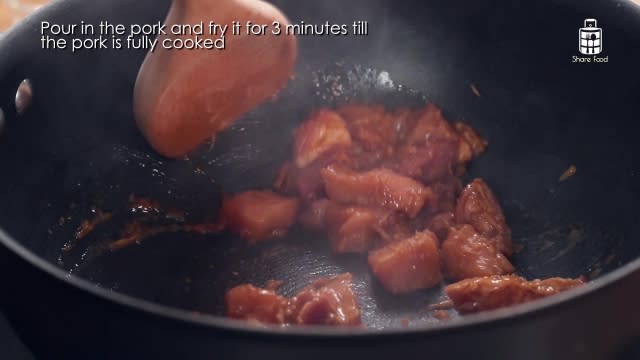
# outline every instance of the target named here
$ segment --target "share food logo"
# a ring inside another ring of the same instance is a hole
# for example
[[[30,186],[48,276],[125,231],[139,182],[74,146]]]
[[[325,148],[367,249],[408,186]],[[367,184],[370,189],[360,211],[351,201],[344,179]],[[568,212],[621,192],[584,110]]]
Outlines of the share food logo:
[[[586,55],[591,55],[600,54],[602,51],[602,29],[597,27],[597,19],[585,19],[584,23],[584,27],[579,29],[579,53]]]
[[[579,28],[578,35],[578,51],[582,56],[572,56],[572,63],[608,63],[608,56],[603,57],[599,56],[603,51],[603,32],[602,28],[599,28],[596,18],[586,18],[583,27]]]

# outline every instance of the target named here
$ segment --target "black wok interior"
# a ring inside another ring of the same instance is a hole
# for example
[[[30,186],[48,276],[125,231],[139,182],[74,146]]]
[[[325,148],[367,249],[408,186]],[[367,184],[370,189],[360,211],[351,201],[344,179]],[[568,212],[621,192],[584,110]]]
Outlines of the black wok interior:
[[[284,240],[249,249],[230,234],[204,236],[180,233],[156,236],[134,246],[114,252],[102,250],[105,242],[117,238],[123,222],[103,224],[67,252],[61,250],[72,238],[81,221],[92,217],[91,208],[123,214],[130,193],[153,198],[168,206],[187,210],[192,221],[214,220],[222,193],[270,187],[279,165],[289,156],[293,129],[312,109],[355,101],[380,102],[393,107],[434,102],[443,107],[451,120],[464,119],[489,140],[489,151],[471,165],[467,178],[484,177],[500,198],[516,241],[523,249],[513,259],[519,273],[529,278],[556,276],[599,276],[620,267],[639,256],[640,215],[636,206],[640,200],[640,159],[637,154],[637,108],[640,101],[640,79],[637,75],[640,39],[625,25],[623,11],[636,11],[621,5],[620,12],[609,11],[598,20],[605,31],[607,64],[571,64],[571,55],[577,55],[577,29],[590,14],[578,2],[348,1],[316,2],[276,1],[292,21],[349,23],[355,20],[369,20],[370,34],[365,37],[301,37],[299,61],[295,79],[282,95],[243,118],[218,137],[212,150],[204,149],[186,160],[166,160],[153,153],[138,133],[131,114],[131,96],[137,70],[145,54],[141,51],[105,50],[76,53],[39,50],[38,26],[23,26],[20,31],[33,33],[30,42],[1,61],[2,97],[8,120],[0,139],[0,226],[34,253],[76,275],[109,289],[162,304],[203,313],[223,314],[223,294],[229,287],[248,282],[262,286],[267,279],[284,280],[283,293],[290,295],[316,278],[352,271],[365,323],[372,328],[399,327],[403,318],[409,316],[414,326],[437,322],[424,307],[443,298],[440,288],[400,297],[389,296],[373,279],[364,258],[357,256],[331,256],[325,238],[294,228]],[[162,19],[170,2],[117,0],[106,5],[98,1],[90,12],[77,2],[78,11],[70,13],[62,6],[47,19],[67,22],[109,19],[121,23],[148,23]],[[23,116],[16,116],[9,105],[19,80],[30,78],[34,92],[33,107]],[[576,166],[577,174],[563,183],[557,179],[571,164]],[[134,3],[128,12],[111,10],[112,5]],[[602,1],[600,8],[618,8],[618,2]],[[480,98],[469,89],[472,83],[480,90]]]

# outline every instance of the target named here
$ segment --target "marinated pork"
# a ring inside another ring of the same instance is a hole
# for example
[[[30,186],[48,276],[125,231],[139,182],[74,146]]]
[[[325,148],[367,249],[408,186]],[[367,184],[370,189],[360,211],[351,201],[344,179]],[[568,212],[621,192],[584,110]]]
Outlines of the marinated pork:
[[[312,163],[306,167],[300,168],[294,165],[282,169],[283,174],[279,174],[279,181],[275,184],[277,190],[284,194],[297,195],[303,200],[307,202],[311,202],[317,199],[324,197],[324,183],[320,174],[323,168],[333,165],[337,165],[346,168],[353,168],[353,161],[348,149],[337,147],[326,152],[321,155]]]
[[[416,181],[410,178],[399,175],[388,169],[376,169],[359,173],[335,167],[322,168],[321,174],[329,199],[345,204],[368,206],[376,206],[392,210],[399,210],[411,217],[415,217],[418,213],[430,200],[433,196],[432,190]]]
[[[471,183],[466,186],[462,192],[457,202],[455,213],[457,224],[470,224],[480,234],[495,243],[498,250],[509,256],[513,253],[513,245],[511,239],[511,232],[501,208],[494,194],[484,180],[480,179],[474,179]]]
[[[514,253],[510,230],[496,196],[483,179],[475,179],[464,187],[461,179],[468,163],[486,151],[488,143],[475,129],[463,122],[450,123],[436,105],[429,104],[420,109],[402,108],[391,112],[380,105],[350,104],[332,110],[322,109],[315,112],[296,130],[292,158],[283,165],[274,184],[275,193],[248,192],[225,202],[223,213],[227,227],[253,242],[283,235],[295,220],[303,229],[326,232],[328,245],[335,254],[368,254],[368,263],[375,278],[391,294],[406,294],[438,286],[444,277],[458,282],[447,287],[447,292],[459,312],[475,312],[525,302],[579,285],[583,281],[557,278],[530,281],[514,276],[515,269],[508,257]],[[351,288],[351,274],[345,274],[335,278],[316,281],[288,300],[268,289],[259,289],[246,284],[227,293],[227,311],[231,317],[278,324],[360,325],[360,311]]]
[[[351,136],[344,121],[340,115],[335,112],[324,109],[313,114],[310,119],[303,123],[298,129],[295,136],[294,155],[295,163],[298,168],[303,168],[308,166],[317,160],[322,155],[328,151],[336,147],[349,147],[352,143]]]
[[[427,144],[434,141],[441,141],[443,140],[457,142],[459,141],[459,135],[449,122],[444,117],[440,108],[433,104],[428,104],[426,107],[418,111],[416,124],[407,138],[406,145],[418,146]]]
[[[317,280],[301,291],[289,301],[289,310],[290,322],[294,324],[346,326],[356,326],[361,324],[361,320],[360,309],[352,289],[352,274],[346,273],[333,278]]]
[[[330,203],[326,209],[326,216],[325,220],[332,249],[334,253],[365,253],[372,247],[377,236],[376,229],[383,227],[385,223],[392,213],[388,210],[362,207],[344,206],[334,203]]]
[[[398,135],[396,131],[395,125],[388,115],[384,107],[380,105],[368,106],[366,105],[355,104],[342,107],[338,111],[344,118],[355,141],[359,142],[364,149],[368,151],[379,151],[388,156],[392,155],[395,146],[398,140]]]
[[[346,273],[333,278],[316,280],[293,297],[289,299],[276,294],[274,290],[261,289],[250,285],[242,285],[229,290],[225,297],[227,316],[232,318],[253,321],[264,324],[272,324],[283,325],[287,324],[306,325],[356,326],[361,324],[360,309],[352,290],[352,274]]]
[[[447,286],[445,290],[458,312],[467,313],[491,310],[514,305],[553,295],[558,293],[585,284],[582,279],[551,278],[544,280],[537,280],[529,281],[519,276],[491,276],[467,279]]]
[[[434,233],[426,231],[417,233],[413,236],[404,240],[390,244],[380,249],[371,252],[368,258],[369,264],[376,277],[388,291],[395,294],[408,293],[432,287],[439,284],[442,280],[442,276],[440,268],[440,257],[438,251],[438,241]]]
[[[224,200],[221,211],[222,220],[225,226],[233,232],[248,240],[250,244],[254,244],[258,242],[273,238],[283,237],[286,233],[289,227],[295,222],[299,206],[299,200],[295,198],[285,197],[276,194],[270,191],[248,191]]]
[[[288,320],[287,316],[288,310],[288,300],[285,298],[276,294],[273,290],[260,289],[251,285],[242,285],[232,289],[227,292],[225,297],[226,309],[226,313],[228,317],[236,319],[256,321],[260,323],[277,324],[285,324]]]
[[[454,127],[460,137],[460,144],[458,153],[460,162],[468,162],[482,154],[487,149],[488,142],[484,139],[470,126],[462,122],[454,122]]]
[[[503,253],[500,251],[495,242],[476,232],[476,231],[471,225],[464,225],[460,227],[450,229],[448,236],[442,245],[441,251],[446,277],[453,280],[459,280],[476,277],[494,275],[501,275],[513,273],[515,269]]]
[[[404,175],[424,182],[428,184],[452,177],[454,174],[454,166],[457,162],[458,142],[445,139],[438,139],[430,141],[426,144],[420,146],[408,145],[400,147],[397,152],[396,157],[384,163],[383,166]]]

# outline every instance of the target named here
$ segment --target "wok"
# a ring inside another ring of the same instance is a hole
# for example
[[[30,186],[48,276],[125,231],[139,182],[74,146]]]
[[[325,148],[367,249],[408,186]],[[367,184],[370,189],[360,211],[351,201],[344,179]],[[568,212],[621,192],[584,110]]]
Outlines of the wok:
[[[280,97],[245,116],[217,138],[214,146],[182,160],[166,160],[153,153],[136,129],[132,114],[132,90],[145,50],[100,50],[72,52],[41,49],[39,22],[64,23],[153,23],[164,18],[170,2],[163,0],[65,0],[46,6],[0,39],[0,103],[6,120],[0,139],[0,260],[2,283],[0,302],[3,312],[31,351],[44,358],[127,358],[135,356],[181,358],[369,357],[538,358],[606,358],[635,355],[640,337],[640,314],[634,310],[640,300],[640,212],[640,160],[637,139],[637,108],[640,98],[640,10],[630,2],[550,0],[522,2],[410,1],[275,1],[293,21],[347,23],[360,19],[369,21],[368,37],[300,37],[300,54],[295,78]],[[484,177],[500,198],[517,243],[523,247],[513,260],[520,273],[528,278],[592,276],[587,286],[545,300],[494,312],[436,321],[424,307],[443,298],[440,288],[398,298],[386,294],[360,258],[331,256],[323,239],[294,228],[284,240],[250,248],[228,234],[201,236],[183,233],[162,234],[117,252],[103,251],[100,245],[122,229],[111,223],[101,225],[89,236],[63,252],[82,219],[91,218],[91,207],[116,212],[124,209],[131,194],[151,197],[171,207],[187,210],[193,220],[213,219],[222,193],[268,187],[290,150],[292,129],[313,109],[354,100],[416,106],[432,100],[446,110],[449,119],[465,119],[490,141],[489,151],[470,166],[468,177]],[[222,318],[224,290],[241,283],[263,284],[268,279],[284,280],[283,292],[289,295],[316,278],[351,271],[367,329],[303,328],[258,328]],[[572,63],[572,56],[578,55],[577,33],[585,18],[597,18],[603,30],[604,63]],[[17,114],[13,97],[21,80],[29,79],[33,89],[33,105],[22,115]],[[576,165],[577,175],[561,183],[557,179],[569,165]],[[472,83],[479,91],[479,96],[469,89]]]

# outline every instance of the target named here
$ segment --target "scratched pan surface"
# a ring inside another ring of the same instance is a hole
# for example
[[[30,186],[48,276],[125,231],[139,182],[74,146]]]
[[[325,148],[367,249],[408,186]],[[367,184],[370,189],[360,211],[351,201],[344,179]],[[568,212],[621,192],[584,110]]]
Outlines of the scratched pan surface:
[[[444,108],[450,120],[464,119],[490,141],[489,151],[470,166],[468,177],[484,177],[500,197],[516,242],[524,247],[512,260],[522,275],[529,277],[600,275],[617,268],[638,256],[639,217],[634,210],[639,194],[632,132],[616,131],[631,124],[632,103],[637,102],[638,82],[624,82],[626,72],[584,71],[568,63],[575,44],[573,24],[564,25],[573,8],[558,6],[551,15],[544,6],[500,4],[510,15],[484,24],[489,6],[436,1],[418,11],[407,1],[391,6],[391,2],[359,2],[339,13],[331,10],[330,1],[299,6],[283,0],[283,8],[294,20],[347,22],[357,18],[370,20],[370,35],[358,38],[301,38],[301,53],[296,78],[282,95],[245,117],[217,138],[214,145],[185,160],[169,161],[153,154],[136,131],[131,115],[130,91],[143,53],[108,51],[76,55],[54,54],[48,61],[65,65],[44,67],[36,58],[23,62],[14,74],[32,78],[36,95],[31,111],[9,124],[0,144],[0,161],[7,170],[0,178],[0,225],[38,255],[74,274],[108,289],[166,305],[206,313],[223,314],[223,293],[230,287],[247,282],[260,285],[271,278],[284,281],[282,292],[288,296],[315,279],[348,271],[354,274],[355,288],[366,325],[372,328],[399,327],[403,318],[409,318],[413,327],[437,322],[424,307],[443,298],[441,287],[406,296],[389,296],[372,277],[363,256],[331,256],[325,238],[293,228],[285,239],[250,248],[229,234],[203,236],[183,233],[162,234],[116,252],[104,251],[104,245],[117,237],[127,217],[127,198],[132,194],[154,198],[165,206],[188,210],[188,220],[196,222],[215,219],[221,193],[270,187],[279,165],[290,155],[293,129],[314,109],[354,101],[382,103],[389,107],[418,106],[432,100]],[[92,207],[117,214],[115,221],[101,225],[84,240],[72,241],[80,222],[91,217]],[[623,53],[635,48],[622,33],[609,36],[610,55],[620,69],[633,69],[633,57]],[[535,58],[537,52],[520,41],[537,37],[537,23],[544,21],[562,36],[544,43],[551,58]],[[112,16],[122,22],[161,19],[164,8],[145,13]],[[615,84],[617,92],[601,92],[597,101],[585,101],[580,92],[591,87]],[[576,165],[578,174],[563,183],[557,179],[569,165]],[[469,89],[472,82],[479,88],[480,98]],[[61,250],[71,242],[71,251]],[[617,125],[603,124],[605,118]]]

